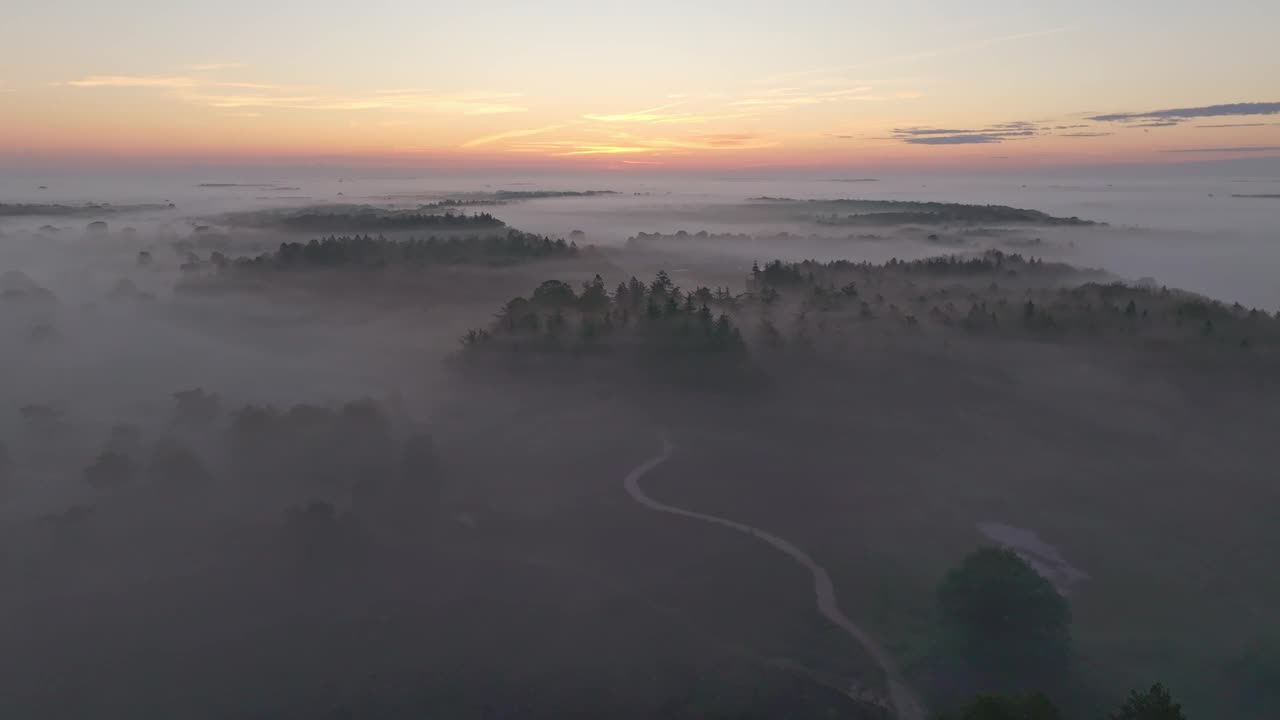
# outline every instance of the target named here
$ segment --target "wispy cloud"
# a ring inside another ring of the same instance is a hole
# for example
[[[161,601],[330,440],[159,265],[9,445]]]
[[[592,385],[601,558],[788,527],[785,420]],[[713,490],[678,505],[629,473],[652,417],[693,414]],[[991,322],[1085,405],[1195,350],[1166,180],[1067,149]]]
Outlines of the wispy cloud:
[[[1264,152],[1280,152],[1280,145],[1273,145],[1271,146],[1252,146],[1230,147],[1200,148],[1188,148],[1164,150],[1165,153],[1241,153]]]
[[[1082,138],[1088,138],[1109,136],[1114,134],[1110,132],[1074,132],[1070,133],[1061,133],[1059,137]]]
[[[666,125],[695,124],[751,117],[751,113],[738,111],[722,113],[663,112],[669,109],[685,105],[685,101],[678,101],[642,110],[623,113],[596,113],[583,115],[583,119],[601,123],[616,124],[655,124]]]
[[[1268,125],[1268,123],[1229,123],[1227,124],[1198,125],[1194,127],[1202,129],[1234,128],[1251,127],[1264,127]]]
[[[196,86],[197,82],[192,78],[184,76],[115,76],[91,76],[78,80],[70,81],[64,84],[76,87],[95,88],[101,87],[112,88],[183,88]]]
[[[775,111],[790,109],[794,107],[864,100],[877,100],[882,98],[871,94],[873,88],[869,86],[855,86],[819,92],[808,89],[792,87],[778,87],[754,92],[750,96],[729,102],[728,106],[739,107],[748,107],[759,110]]]
[[[636,153],[652,152],[654,148],[643,146],[588,145],[583,146],[578,146],[574,149],[559,153],[560,156],[606,155]]]
[[[913,136],[936,135],[953,134],[972,133],[977,131],[969,130],[920,127],[912,128],[898,128],[893,131],[896,136]]]
[[[1280,113],[1280,102],[1246,102],[1159,110],[1142,112],[1113,113],[1094,115],[1086,118],[1098,122],[1114,122],[1129,123],[1143,121],[1139,127],[1157,127],[1175,125],[1195,118],[1214,117],[1275,115]]]
[[[1027,121],[1011,121],[974,129],[941,128],[935,127],[915,127],[895,128],[889,138],[909,144],[924,145],[955,145],[999,143],[1009,138],[1023,138],[1037,135],[1039,131],[1035,124]]]
[[[738,151],[774,147],[778,141],[746,133],[724,133],[677,137],[642,138],[624,133],[617,133],[613,142],[581,139],[515,143],[507,148],[508,152],[546,154],[563,157],[602,155],[629,155],[646,153],[660,155],[676,155],[693,151]]]
[[[669,148],[699,150],[728,150],[757,149],[777,146],[777,141],[748,134],[726,134],[714,134],[680,140],[660,139],[650,141],[651,145],[658,148]]]
[[[384,90],[361,94],[341,94],[319,93],[309,88],[292,88],[265,83],[226,81],[180,75],[116,76],[91,76],[64,84],[81,88],[138,88],[169,91],[176,98],[194,104],[223,109],[291,109],[325,111],[389,110],[467,115],[487,115],[525,112],[527,108],[514,102],[519,94],[478,91],[443,94],[420,90]]]
[[[608,114],[589,114],[582,116],[586,119],[598,122],[613,123],[642,122],[661,122],[682,118],[681,114],[665,113],[661,111],[682,105],[681,101],[677,101],[638,111]]]
[[[563,127],[563,125],[553,125],[544,127],[512,130],[479,137],[463,143],[460,147],[467,148],[488,144],[506,139],[531,136],[549,132]]]
[[[510,103],[511,94],[464,93],[460,94],[438,95],[415,92],[394,92],[383,91],[362,95],[285,95],[268,93],[232,94],[190,94],[189,99],[217,107],[278,108],[325,111],[353,111],[386,110],[467,115],[488,115],[526,112],[528,108]]]
[[[1002,137],[985,134],[967,134],[965,135],[952,135],[904,138],[903,142],[910,144],[925,145],[958,145],[999,143],[1003,141]]]

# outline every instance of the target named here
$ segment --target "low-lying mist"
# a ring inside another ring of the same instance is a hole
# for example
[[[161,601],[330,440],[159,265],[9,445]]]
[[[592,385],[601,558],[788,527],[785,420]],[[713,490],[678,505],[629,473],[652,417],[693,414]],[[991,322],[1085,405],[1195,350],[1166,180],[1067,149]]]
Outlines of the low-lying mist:
[[[1133,688],[1163,680],[1197,717],[1266,718],[1280,683],[1280,630],[1265,618],[1280,591],[1266,558],[1275,541],[1275,359],[1280,348],[1274,200],[1234,197],[1230,180],[1052,182],[1046,179],[710,180],[598,177],[396,180],[304,177],[4,183],[0,206],[0,622],[0,716],[56,718],[643,717],[921,717],[985,692],[1044,691],[1074,715],[1098,716]],[[1034,556],[1071,606],[1071,659],[1024,674],[974,670],[946,652],[936,587],[969,551],[994,542]],[[857,632],[834,625],[805,563],[771,539],[793,544],[830,580],[829,595]]]

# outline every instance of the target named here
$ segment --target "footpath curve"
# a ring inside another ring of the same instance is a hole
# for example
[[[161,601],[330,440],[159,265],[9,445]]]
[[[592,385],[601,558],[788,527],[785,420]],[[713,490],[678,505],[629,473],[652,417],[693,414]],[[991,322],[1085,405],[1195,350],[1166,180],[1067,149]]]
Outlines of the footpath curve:
[[[817,610],[828,621],[844,632],[865,649],[885,674],[893,709],[900,720],[926,720],[923,706],[903,680],[891,656],[863,629],[851,620],[841,611],[833,584],[826,569],[798,547],[787,540],[750,525],[723,518],[662,503],[649,496],[640,485],[640,479],[672,458],[675,448],[665,433],[660,433],[661,452],[629,472],[623,480],[624,489],[634,501],[651,510],[714,524],[747,534],[768,544],[785,554],[809,571],[813,578]]]

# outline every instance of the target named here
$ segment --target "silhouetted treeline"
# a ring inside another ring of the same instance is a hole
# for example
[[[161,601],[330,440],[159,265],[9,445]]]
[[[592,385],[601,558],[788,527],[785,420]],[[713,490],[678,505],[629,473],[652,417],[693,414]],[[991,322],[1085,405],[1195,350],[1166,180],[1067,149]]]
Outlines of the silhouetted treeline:
[[[451,199],[448,198],[428,203],[418,204],[418,210],[425,210],[462,207],[487,206],[501,205],[505,202],[495,199],[478,198],[470,199]]]
[[[993,222],[1058,225],[1094,225],[1099,223],[1074,217],[1066,218],[1052,216],[1040,211],[1001,205],[986,205],[922,201],[875,200],[857,199],[825,199],[803,200],[767,196],[751,198],[752,202],[799,209],[814,214],[816,220],[842,224],[892,224],[915,223],[921,224]]]
[[[281,217],[272,224],[284,230],[303,232],[355,232],[368,233],[413,230],[426,228],[469,229],[502,227],[505,223],[488,213],[465,214],[448,212],[442,213],[390,212],[371,209],[362,211],[330,212],[317,211]]]
[[[748,285],[751,303],[799,310],[798,322],[818,325],[804,331],[812,337],[836,331],[834,318],[848,315],[864,323],[920,329],[945,328],[1009,335],[1030,335],[1044,340],[1087,340],[1105,337],[1130,338],[1152,347],[1165,347],[1172,343],[1242,349],[1280,349],[1280,315],[1226,303],[1148,283],[1099,282],[1101,273],[994,250],[972,257],[951,256],[876,264],[845,261],[788,263],[777,260],[754,266]]]
[[[109,203],[90,203],[79,205],[29,203],[0,203],[0,216],[75,216],[96,215],[108,213],[142,212],[175,208],[172,203],[160,204],[145,204],[113,205]]]
[[[600,275],[583,284],[579,292],[563,281],[549,279],[538,286],[528,298],[517,297],[504,304],[491,327],[469,331],[461,341],[473,358],[486,351],[516,358],[552,355],[625,355],[650,367],[702,376],[708,368],[717,368],[727,380],[731,368],[741,366],[747,355],[744,337],[727,312],[734,300],[727,288],[700,287],[688,292],[676,286],[665,271],[660,271],[648,285],[633,277],[610,292]]]
[[[227,223],[236,226],[270,228],[293,232],[320,233],[371,233],[409,231],[420,229],[447,230],[474,230],[500,228],[506,224],[489,213],[460,213],[447,209],[443,212],[422,212],[444,206],[426,205],[417,210],[396,210],[366,205],[321,205],[291,210],[270,210],[233,213],[223,217]]]
[[[801,201],[787,198],[754,198],[758,202],[766,202],[803,211],[812,215],[814,220],[823,224],[846,225],[947,224],[1004,223],[1048,225],[1094,225],[1098,223],[1076,217],[1056,217],[1040,211],[1000,205],[984,205],[936,202],[845,199]]]
[[[254,270],[258,269],[297,270],[329,268],[344,269],[399,267],[418,267],[436,264],[506,264],[540,259],[574,257],[580,252],[576,244],[529,233],[511,230],[504,234],[484,236],[454,236],[401,239],[390,239],[380,235],[331,236],[306,242],[283,242],[276,251],[253,257],[230,259],[219,253],[212,254],[207,265],[219,270]],[[206,266],[203,262],[186,269],[197,272]]]

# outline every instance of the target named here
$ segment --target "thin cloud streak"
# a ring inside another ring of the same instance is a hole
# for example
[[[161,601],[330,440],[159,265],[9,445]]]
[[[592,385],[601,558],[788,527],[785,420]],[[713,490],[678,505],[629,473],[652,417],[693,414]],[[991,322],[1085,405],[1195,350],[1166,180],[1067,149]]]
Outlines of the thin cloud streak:
[[[509,102],[519,94],[475,91],[441,95],[417,90],[382,90],[363,95],[298,94],[297,89],[264,83],[204,80],[187,76],[91,76],[64,84],[84,88],[138,88],[170,91],[174,97],[189,103],[223,109],[293,109],[323,111],[353,111],[388,110],[430,112],[464,115],[488,115],[526,112],[528,108]],[[224,90],[243,90],[256,92],[229,93]],[[292,94],[281,93],[292,89]]]
[[[869,94],[873,88],[869,86],[858,86],[815,93],[792,87],[774,88],[757,92],[749,97],[729,102],[728,106],[739,107],[751,107],[768,110],[784,110],[792,107],[851,101],[880,99]]]
[[[593,114],[583,115],[585,119],[601,122],[611,123],[630,122],[651,122],[680,117],[679,115],[661,113],[661,111],[684,104],[678,101],[638,111],[628,113],[606,114]]]
[[[923,145],[951,145],[988,144],[999,143],[1004,140],[1000,137],[982,134],[970,134],[966,135],[953,135],[903,138],[902,141],[908,144]]]
[[[101,87],[128,88],[173,88],[194,87],[197,83],[193,78],[182,76],[90,76],[80,80],[70,81],[64,84],[76,87],[94,88]]]
[[[565,127],[562,125],[544,126],[546,127],[513,130],[480,137],[474,139],[466,142],[458,147],[467,148],[475,147],[507,139],[531,136],[553,131]]]
[[[605,155],[635,153],[652,152],[654,148],[639,146],[583,146],[578,149],[566,152],[558,153],[558,156],[564,157],[592,155]]]
[[[1168,109],[1144,112],[1099,114],[1086,118],[1098,122],[1129,122],[1139,120],[1161,121],[1176,124],[1192,118],[1209,117],[1268,115],[1280,114],[1280,102],[1246,102]]]
[[[898,140],[907,144],[922,145],[955,145],[999,143],[1008,138],[1023,138],[1037,135],[1039,131],[1034,124],[1026,121],[1012,121],[992,125],[977,129],[965,129],[921,127],[895,128],[888,139]]]

